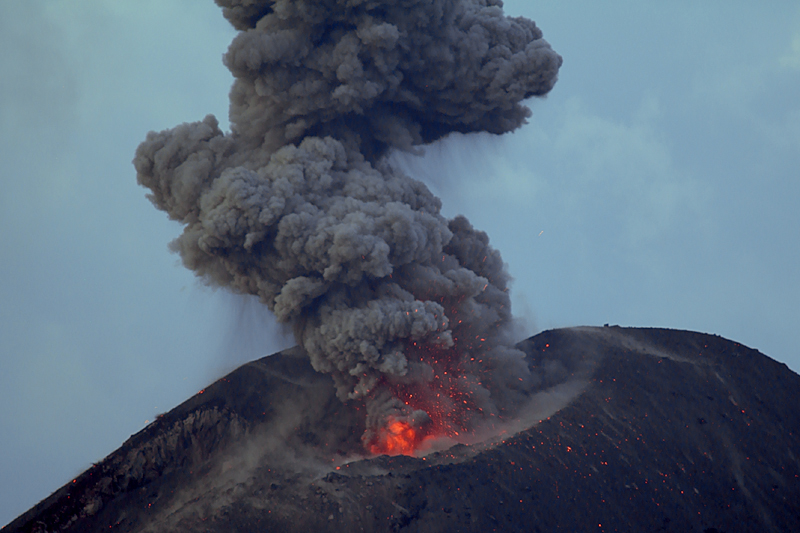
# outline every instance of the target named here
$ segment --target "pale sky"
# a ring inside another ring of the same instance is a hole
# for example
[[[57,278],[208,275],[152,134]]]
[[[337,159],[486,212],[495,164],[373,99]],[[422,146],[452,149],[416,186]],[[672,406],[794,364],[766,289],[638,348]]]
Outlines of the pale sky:
[[[800,316],[800,181],[800,9],[795,1],[607,2],[506,0],[505,13],[533,18],[564,62],[557,85],[546,99],[533,101],[531,123],[508,137],[454,136],[430,148],[426,157],[398,156],[398,161],[442,198],[446,216],[465,214],[499,249],[516,281],[512,285],[514,308],[530,334],[556,327],[611,324],[685,329],[721,335],[757,349],[799,371],[800,355],[795,339]],[[131,435],[237,365],[292,345],[259,304],[201,286],[166,246],[182,229],[153,207],[136,181],[131,159],[146,133],[215,114],[227,129],[227,95],[232,79],[220,60],[234,34],[212,0],[5,0],[0,3],[0,229],[0,488],[0,525],[5,524],[121,445]]]

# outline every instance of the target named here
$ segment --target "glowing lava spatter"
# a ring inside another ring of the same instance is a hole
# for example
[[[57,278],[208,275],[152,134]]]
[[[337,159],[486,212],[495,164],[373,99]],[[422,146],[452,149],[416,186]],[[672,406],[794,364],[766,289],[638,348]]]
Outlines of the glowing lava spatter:
[[[424,278],[417,268],[407,267],[394,272],[394,279],[408,288],[416,300],[439,302],[445,310],[442,321],[449,337],[448,342],[440,342],[442,338],[428,339],[408,339],[402,349],[408,364],[407,374],[384,374],[374,388],[376,398],[384,397],[379,403],[390,408],[376,410],[381,415],[372,419],[363,439],[366,449],[375,454],[417,454],[431,448],[432,440],[445,439],[451,442],[469,443],[479,434],[494,427],[513,405],[495,400],[497,396],[516,394],[515,398],[521,397],[529,385],[530,371],[522,353],[504,345],[503,330],[510,321],[510,315],[505,272],[496,265],[502,263],[497,253],[491,256],[492,267],[484,271],[489,254],[478,254],[468,247],[458,258],[445,254],[442,259],[443,269],[456,279],[464,270],[458,265],[467,264],[475,275],[486,276],[478,285],[464,286],[438,278],[421,283],[416,281]],[[488,251],[488,242],[482,242]],[[388,395],[395,401],[385,400]]]
[[[366,446],[370,453],[378,455],[413,455],[426,449],[426,443],[434,439],[445,438],[461,441],[473,433],[477,419],[482,419],[493,414],[485,412],[475,395],[481,396],[481,391],[487,392],[474,374],[479,368],[465,368],[464,359],[454,349],[444,349],[413,343],[408,351],[415,354],[414,360],[429,368],[432,378],[423,382],[417,381],[393,383],[384,383],[394,396],[415,412],[423,411],[428,418],[421,423],[412,419],[407,420],[390,415]]]
[[[376,455],[413,455],[418,449],[420,444],[431,436],[415,429],[410,423],[389,417],[385,426],[378,432],[377,439],[369,445],[369,451]]]

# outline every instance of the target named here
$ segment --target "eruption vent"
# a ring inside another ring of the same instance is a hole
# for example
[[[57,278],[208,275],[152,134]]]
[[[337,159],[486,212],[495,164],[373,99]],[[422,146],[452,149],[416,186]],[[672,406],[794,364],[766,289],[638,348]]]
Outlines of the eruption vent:
[[[531,112],[519,102],[532,96],[544,95],[553,87],[561,61],[531,20],[504,17],[501,0],[217,0],[228,20],[240,31],[223,59],[235,78],[230,95],[231,133],[222,133],[214,116],[147,136],[134,157],[138,182],[151,190],[150,201],[186,227],[170,247],[181,255],[184,265],[206,281],[239,293],[257,295],[282,322],[289,323],[316,370],[332,375],[341,400],[364,398],[367,408],[366,449],[374,453],[411,453],[432,437],[446,436],[461,441],[496,417],[510,416],[522,396],[537,384],[519,352],[511,347],[506,332],[511,316],[506,273],[500,256],[463,216],[449,221],[440,216],[441,203],[424,185],[391,167],[385,157],[391,149],[409,150],[453,132],[486,131],[499,134],[520,127]]]

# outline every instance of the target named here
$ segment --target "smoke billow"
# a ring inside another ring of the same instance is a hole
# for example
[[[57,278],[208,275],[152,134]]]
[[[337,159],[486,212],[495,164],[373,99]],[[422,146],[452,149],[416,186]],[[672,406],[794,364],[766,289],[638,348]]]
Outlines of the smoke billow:
[[[375,452],[409,452],[427,436],[459,436],[492,419],[511,413],[520,396],[537,384],[520,352],[510,347],[507,331],[511,316],[507,274],[499,253],[462,217],[447,221],[440,213],[441,203],[424,185],[392,167],[385,157],[391,149],[410,150],[454,132],[508,132],[522,125],[531,112],[520,101],[546,93],[553,87],[561,61],[531,20],[503,16],[501,0],[215,0],[239,32],[223,59],[235,79],[230,95],[231,133],[222,133],[214,117],[147,136],[133,159],[139,183],[151,190],[150,201],[186,227],[170,247],[181,255],[184,265],[209,283],[256,296],[284,323],[289,323],[316,370],[332,375],[341,400],[364,398],[367,406],[366,448]]]

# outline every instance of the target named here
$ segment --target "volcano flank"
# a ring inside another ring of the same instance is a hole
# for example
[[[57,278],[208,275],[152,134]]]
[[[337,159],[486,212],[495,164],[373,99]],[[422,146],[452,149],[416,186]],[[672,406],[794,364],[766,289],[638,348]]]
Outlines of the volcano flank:
[[[677,532],[800,531],[800,375],[755,350],[717,336],[676,330],[608,327],[548,330],[517,345],[531,370],[544,376],[541,391],[532,397],[516,427],[509,423],[483,442],[467,445],[438,442],[439,450],[418,456],[365,456],[360,437],[364,429],[363,406],[339,402],[332,376],[314,370],[300,347],[245,364],[147,426],[111,454],[4,528],[2,532],[182,531],[186,532],[321,531],[673,531]]]

